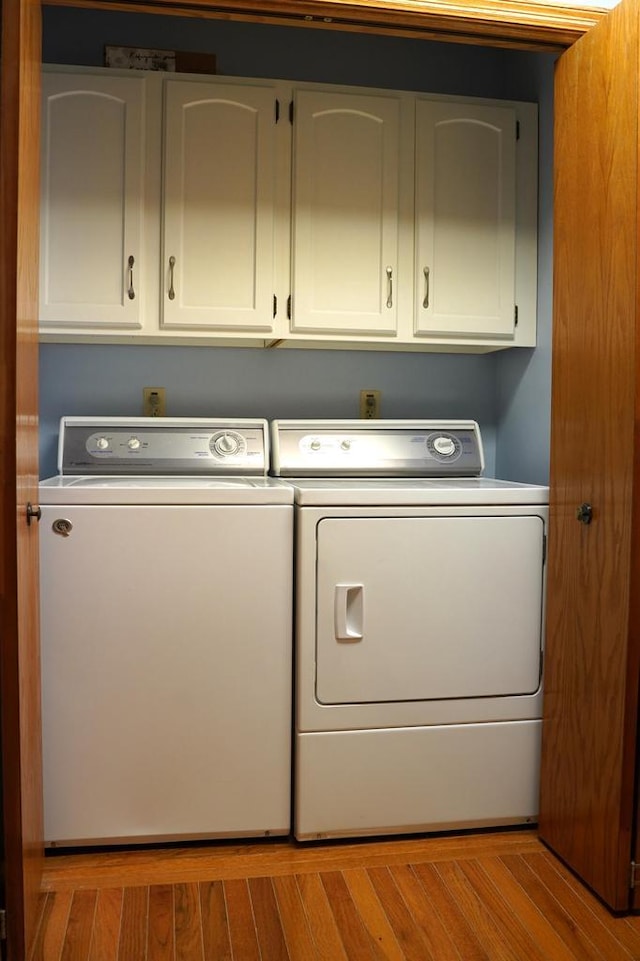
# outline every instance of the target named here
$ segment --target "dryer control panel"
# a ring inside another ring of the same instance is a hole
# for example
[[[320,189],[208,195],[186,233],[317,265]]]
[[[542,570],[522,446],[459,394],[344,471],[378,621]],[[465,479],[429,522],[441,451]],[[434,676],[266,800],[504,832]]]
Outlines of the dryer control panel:
[[[485,466],[479,426],[475,421],[394,421],[390,420],[298,421],[280,420],[272,423],[272,473],[281,476],[363,476],[409,477],[479,476]]]

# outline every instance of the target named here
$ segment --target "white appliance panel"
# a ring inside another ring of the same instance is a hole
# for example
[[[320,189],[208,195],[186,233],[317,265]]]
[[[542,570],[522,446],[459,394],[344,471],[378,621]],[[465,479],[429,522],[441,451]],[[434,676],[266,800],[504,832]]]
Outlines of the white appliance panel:
[[[543,550],[544,524],[539,516],[395,517],[371,517],[322,519],[317,527],[317,575],[316,698],[322,704],[333,704],[474,698],[536,693],[540,683]]]
[[[286,506],[44,506],[41,523],[41,566],[45,837],[48,844],[287,833],[290,827],[291,655],[292,575],[291,567],[292,509]],[[69,537],[55,533],[52,526],[61,517],[72,523]]]
[[[534,821],[538,810],[540,720],[488,724],[474,724],[377,730],[305,733],[296,737],[296,799],[294,823],[296,838],[302,839],[444,830]]]

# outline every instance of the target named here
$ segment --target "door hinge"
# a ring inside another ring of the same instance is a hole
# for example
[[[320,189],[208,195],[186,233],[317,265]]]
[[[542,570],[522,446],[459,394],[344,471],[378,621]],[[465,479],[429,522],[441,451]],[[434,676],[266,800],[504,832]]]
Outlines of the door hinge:
[[[276,97],[275,102],[275,121],[276,125],[279,121],[280,115],[280,104],[278,99]]]
[[[634,889],[636,885],[636,881],[637,865],[635,861],[631,861],[630,866],[630,870],[629,883],[630,889]]]
[[[517,327],[518,325],[518,304],[514,305],[514,326]]]
[[[6,923],[6,910],[2,909],[0,912],[0,941],[6,941],[7,936]]]
[[[290,294],[287,301],[287,318],[291,320],[292,312],[292,298]]]
[[[275,320],[277,313],[277,295],[273,294],[273,317]]]
[[[516,140],[520,140],[520,121],[516,121]]]
[[[289,106],[289,121],[292,125],[293,124],[294,118],[294,104],[293,100],[291,100]]]

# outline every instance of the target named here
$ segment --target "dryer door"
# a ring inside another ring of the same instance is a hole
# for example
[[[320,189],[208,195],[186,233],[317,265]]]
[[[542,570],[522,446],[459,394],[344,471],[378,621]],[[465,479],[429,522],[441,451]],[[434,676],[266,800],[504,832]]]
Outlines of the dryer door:
[[[540,682],[543,587],[543,519],[538,516],[495,516],[365,517],[325,518],[318,524],[316,694],[319,703],[335,704],[467,698],[536,693]]]

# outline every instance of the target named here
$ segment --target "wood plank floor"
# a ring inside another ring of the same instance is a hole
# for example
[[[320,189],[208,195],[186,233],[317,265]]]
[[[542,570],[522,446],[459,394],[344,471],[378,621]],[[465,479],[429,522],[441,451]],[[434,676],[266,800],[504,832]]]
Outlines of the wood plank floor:
[[[46,858],[39,930],[30,961],[381,961],[627,961],[640,958],[640,917],[614,917],[538,840],[533,830],[456,836],[307,845],[285,841],[56,856]]]

